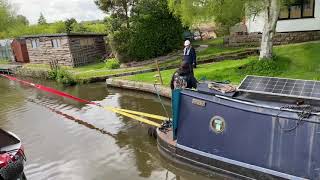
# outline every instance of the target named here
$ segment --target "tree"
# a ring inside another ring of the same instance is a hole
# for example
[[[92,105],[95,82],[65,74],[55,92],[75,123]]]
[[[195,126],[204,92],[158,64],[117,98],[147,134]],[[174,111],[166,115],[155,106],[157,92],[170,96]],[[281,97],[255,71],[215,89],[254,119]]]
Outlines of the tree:
[[[103,11],[108,14],[113,15],[115,15],[122,20],[125,21],[127,28],[131,27],[130,26],[130,18],[131,12],[130,14],[132,7],[139,1],[137,0],[95,0],[95,4]]]
[[[74,25],[74,32],[79,32],[83,33],[88,32],[88,30],[86,26],[82,23],[78,23]]]
[[[207,18],[212,17],[215,23],[224,23],[230,26],[236,23],[241,21],[245,16],[245,12],[247,16],[255,15],[261,13],[264,15],[264,27],[262,35],[261,47],[259,59],[271,59],[272,57],[273,37],[276,31],[276,27],[280,11],[281,5],[290,3],[295,0],[236,0],[238,1],[230,0],[205,0],[207,1],[199,0],[183,0],[179,1],[173,0],[168,0],[169,6],[172,11],[177,15],[185,22],[191,22],[185,19],[192,19],[193,13],[184,12],[186,8],[184,7],[192,6],[187,9],[193,12],[193,7],[199,12],[198,16]]]
[[[71,19],[67,19],[65,22],[65,28],[67,33],[72,33],[70,32],[74,31],[74,29],[77,24],[77,22],[75,18],[69,18]]]
[[[135,12],[132,18],[132,32],[133,30],[131,41],[130,40],[129,53],[130,57],[138,60],[142,60],[151,58],[159,56],[170,52],[174,49],[178,48],[181,44],[182,40],[183,28],[181,21],[170,13],[166,0],[140,0],[138,4],[134,7],[133,12]]]
[[[20,25],[20,23],[26,26],[30,25],[29,24],[29,21],[28,20],[25,16],[21,15],[17,15],[16,19],[17,23],[19,23]]]
[[[170,12],[167,4],[167,0],[139,0],[137,3],[131,6],[131,15],[128,20],[130,21],[130,26],[124,25],[126,24],[118,13],[114,13],[105,19],[107,26],[109,43],[113,52],[121,62],[128,62],[133,60],[137,60],[139,61],[158,56],[168,53],[177,48],[181,45],[183,28],[181,21]]]
[[[40,18],[39,16],[38,23],[39,25],[43,25],[47,24],[46,20],[43,14],[41,12],[40,14]]]
[[[281,3],[280,5],[280,0],[265,0],[265,7],[263,12],[264,14],[264,21],[265,21],[263,30],[261,44],[259,60],[266,59],[272,59],[273,53],[273,38],[276,32],[276,27],[280,11]]]
[[[216,27],[219,27],[219,32],[223,35],[228,33],[230,27],[237,23],[241,21],[244,16],[244,0],[205,0],[207,1],[199,0],[183,0],[179,1],[173,0],[168,0],[168,4],[170,9],[176,16],[180,17],[184,25],[188,27],[192,27],[196,29],[198,25],[203,23],[210,22],[214,22]]]
[[[0,0],[0,38],[7,38],[11,31],[14,29],[21,28],[19,27],[25,26],[29,23],[27,19],[24,16],[20,15],[16,15],[14,8],[7,0]]]
[[[12,11],[10,6],[6,0],[0,0],[0,31],[4,31],[7,30],[8,26],[10,26],[11,23],[13,19],[12,16]]]

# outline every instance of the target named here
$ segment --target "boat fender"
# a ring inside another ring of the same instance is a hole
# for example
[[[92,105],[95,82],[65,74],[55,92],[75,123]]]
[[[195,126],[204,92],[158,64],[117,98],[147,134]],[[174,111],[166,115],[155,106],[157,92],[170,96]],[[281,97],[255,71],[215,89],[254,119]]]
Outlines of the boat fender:
[[[157,128],[155,127],[149,127],[148,130],[148,134],[149,136],[155,138],[153,139],[157,139]]]

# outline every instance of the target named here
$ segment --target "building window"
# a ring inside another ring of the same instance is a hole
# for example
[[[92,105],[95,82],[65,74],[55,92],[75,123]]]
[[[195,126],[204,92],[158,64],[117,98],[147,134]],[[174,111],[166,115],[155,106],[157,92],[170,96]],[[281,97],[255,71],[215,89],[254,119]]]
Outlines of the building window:
[[[83,39],[80,39],[80,46],[82,47],[93,46],[94,44],[95,43],[93,38],[87,38]]]
[[[57,48],[61,47],[61,40],[59,39],[52,39],[51,42],[53,48]]]
[[[38,48],[40,46],[40,42],[39,39],[35,39],[31,40],[31,42],[32,48]]]
[[[295,3],[292,4],[288,6],[281,8],[279,19],[281,20],[288,19],[293,19],[308,18],[312,18],[314,17],[315,1],[316,0],[295,0]]]

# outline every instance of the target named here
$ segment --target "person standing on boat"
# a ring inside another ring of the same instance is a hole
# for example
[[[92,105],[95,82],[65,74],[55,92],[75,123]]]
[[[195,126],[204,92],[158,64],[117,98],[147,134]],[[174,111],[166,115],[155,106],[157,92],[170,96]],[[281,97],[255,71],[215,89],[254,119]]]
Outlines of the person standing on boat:
[[[192,71],[191,72],[191,67],[189,63],[185,61],[184,60],[181,64],[181,65],[177,71],[173,74],[170,85],[172,90],[174,89],[178,89],[191,88],[189,89],[195,88],[196,90],[197,86],[197,82],[198,83]]]
[[[190,41],[188,40],[187,39],[184,43],[185,49],[184,47],[183,56],[183,61],[188,63],[190,67],[192,74],[193,72],[193,68],[196,68],[197,64],[196,59],[196,52],[194,48],[192,46]]]

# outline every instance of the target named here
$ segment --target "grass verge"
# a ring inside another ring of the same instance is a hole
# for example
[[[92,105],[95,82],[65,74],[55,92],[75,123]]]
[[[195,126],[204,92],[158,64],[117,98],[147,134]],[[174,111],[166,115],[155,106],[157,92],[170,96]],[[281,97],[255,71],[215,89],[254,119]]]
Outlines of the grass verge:
[[[224,80],[230,80],[234,84],[238,84],[247,75],[251,75],[274,76],[301,79],[320,80],[320,60],[318,57],[318,53],[320,50],[320,42],[311,42],[307,43],[304,43],[274,47],[275,56],[274,60],[268,61],[258,61],[258,57],[251,57],[241,60],[228,60],[211,64],[200,65],[195,71],[195,75],[197,79],[204,79],[221,81]],[[140,74],[122,78],[129,80],[153,83],[155,79],[154,77],[157,73],[150,73]],[[171,76],[175,70],[167,70],[161,72],[165,85],[169,85]]]

